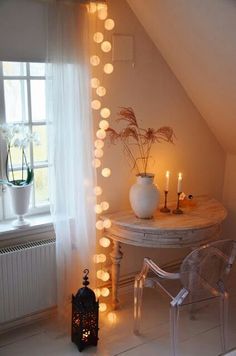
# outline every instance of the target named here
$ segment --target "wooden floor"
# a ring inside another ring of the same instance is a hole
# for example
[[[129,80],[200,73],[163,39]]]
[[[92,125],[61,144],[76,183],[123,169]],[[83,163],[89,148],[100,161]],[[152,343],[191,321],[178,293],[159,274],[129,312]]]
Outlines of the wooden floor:
[[[117,313],[117,319],[116,323],[112,324],[108,321],[107,314],[102,314],[100,320],[99,342],[97,348],[92,347],[84,350],[82,354],[86,355],[113,356],[117,355],[130,356],[166,356],[170,355],[170,349],[168,311],[168,301],[156,291],[147,289],[146,288],[144,296],[144,306],[142,336],[135,336],[132,331],[133,321],[133,297],[131,292],[121,297],[121,308]],[[54,318],[46,321],[37,323],[13,330],[0,336],[0,356],[69,356],[78,355],[79,353],[75,345],[71,343],[69,334],[60,326]],[[215,356],[221,354],[220,342],[218,310],[218,303],[214,302],[208,302],[207,304],[203,304],[196,313],[196,320],[190,320],[188,310],[183,310],[180,314],[180,356]],[[229,349],[236,348],[236,279],[232,278],[232,286],[235,285],[231,294],[230,305],[229,334]],[[236,355],[234,351],[230,356]]]

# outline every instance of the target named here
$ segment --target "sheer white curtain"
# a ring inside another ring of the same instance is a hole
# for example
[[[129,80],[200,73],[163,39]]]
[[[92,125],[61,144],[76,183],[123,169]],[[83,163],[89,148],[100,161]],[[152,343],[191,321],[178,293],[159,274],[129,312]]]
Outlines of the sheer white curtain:
[[[77,1],[52,0],[49,5],[48,20],[48,44],[47,87],[47,100],[49,139],[48,146],[49,150],[51,210],[55,227],[57,256],[57,281],[58,303],[61,307],[71,300],[71,293],[76,291],[82,284],[82,273],[85,268],[90,268],[90,283],[94,276],[92,259],[95,249],[95,241],[96,237],[94,205],[95,199],[93,190],[95,186],[95,175],[91,164],[93,157],[93,129],[90,105],[90,85],[88,55],[88,22],[86,8]]]

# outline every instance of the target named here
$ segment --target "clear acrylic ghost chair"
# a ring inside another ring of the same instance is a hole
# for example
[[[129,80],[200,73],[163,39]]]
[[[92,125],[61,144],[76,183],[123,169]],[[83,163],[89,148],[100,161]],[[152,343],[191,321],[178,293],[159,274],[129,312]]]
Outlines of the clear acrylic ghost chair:
[[[159,267],[149,258],[144,259],[143,267],[140,274],[136,275],[134,287],[134,333],[139,334],[141,323],[141,314],[143,290],[144,287],[154,288],[159,287],[170,297],[170,331],[172,355],[177,356],[178,326],[179,307],[190,304],[192,309],[193,303],[199,302],[218,297],[220,301],[220,327],[222,352],[226,351],[227,335],[228,301],[228,293],[226,287],[226,281],[236,256],[236,241],[232,240],[221,240],[200,247],[189,253],[182,263],[180,269],[179,273],[170,273],[163,270]],[[164,283],[167,279],[170,285],[175,280],[179,280],[179,290],[174,295],[169,288]]]

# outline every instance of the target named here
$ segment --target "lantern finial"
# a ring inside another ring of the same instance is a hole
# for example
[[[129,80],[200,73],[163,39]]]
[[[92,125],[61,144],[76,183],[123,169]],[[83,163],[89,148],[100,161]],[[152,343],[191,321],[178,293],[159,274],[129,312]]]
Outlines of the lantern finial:
[[[85,274],[83,278],[83,284],[86,288],[89,284],[88,277],[89,271],[90,270],[86,269],[82,272]]]

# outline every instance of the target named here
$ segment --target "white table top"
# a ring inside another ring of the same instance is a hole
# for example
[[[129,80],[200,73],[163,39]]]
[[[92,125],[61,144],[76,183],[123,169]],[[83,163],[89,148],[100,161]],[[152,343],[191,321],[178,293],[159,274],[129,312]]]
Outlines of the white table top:
[[[139,246],[154,247],[180,247],[198,245],[210,241],[214,235],[219,234],[220,225],[225,218],[227,214],[226,210],[221,203],[214,199],[206,196],[200,196],[193,199],[188,205],[181,207],[183,214],[178,215],[171,213],[162,213],[158,210],[153,219],[141,219],[136,217],[132,211],[124,211],[108,214],[104,217],[110,219],[112,223],[111,228],[106,230],[108,235],[113,239],[125,243]],[[176,208],[176,202],[168,205],[171,210]]]

